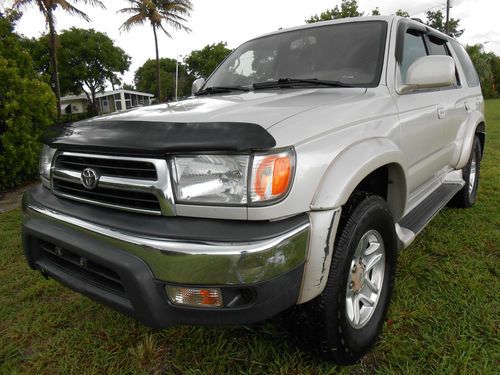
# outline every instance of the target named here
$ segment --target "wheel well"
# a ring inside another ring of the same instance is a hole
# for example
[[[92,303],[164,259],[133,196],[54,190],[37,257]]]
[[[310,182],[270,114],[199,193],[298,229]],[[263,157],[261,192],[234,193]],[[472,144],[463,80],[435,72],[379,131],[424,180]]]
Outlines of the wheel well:
[[[363,179],[356,187],[353,193],[359,191],[366,191],[378,195],[387,201],[392,214],[396,223],[402,216],[405,208],[406,200],[406,181],[402,167],[399,165],[394,163],[382,166],[373,171],[365,177]]]
[[[475,131],[475,135],[477,135],[479,139],[481,146],[481,158],[482,158],[484,151],[485,141],[485,137],[486,133],[485,130],[485,126],[484,121],[477,126],[477,127]]]

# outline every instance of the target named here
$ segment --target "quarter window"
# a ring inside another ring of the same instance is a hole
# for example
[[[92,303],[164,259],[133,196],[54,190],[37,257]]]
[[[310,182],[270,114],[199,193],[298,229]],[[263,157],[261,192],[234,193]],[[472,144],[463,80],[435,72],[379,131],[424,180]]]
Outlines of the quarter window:
[[[465,77],[469,87],[475,87],[479,86],[479,79],[477,73],[471,60],[465,49],[456,41],[452,41],[452,46],[455,52],[465,74]]]

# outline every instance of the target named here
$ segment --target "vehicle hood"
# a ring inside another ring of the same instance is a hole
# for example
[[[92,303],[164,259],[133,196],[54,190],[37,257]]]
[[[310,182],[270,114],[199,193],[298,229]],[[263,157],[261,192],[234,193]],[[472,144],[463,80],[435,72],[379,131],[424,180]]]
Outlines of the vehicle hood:
[[[177,102],[155,105],[95,118],[94,121],[148,121],[181,123],[240,122],[257,124],[266,129],[287,118],[322,105],[328,105],[338,101],[343,101],[350,97],[364,94],[367,90],[363,88],[317,88],[313,89],[288,89],[260,91],[251,91],[247,93],[233,93],[225,95],[219,95],[202,96],[191,98]]]
[[[278,143],[269,129],[273,126],[297,115],[319,107],[350,102],[353,96],[362,96],[367,90],[360,88],[321,88],[319,89],[281,89],[223,95],[202,96],[177,102],[139,108],[104,116],[100,116],[70,124],[61,129],[55,128],[45,135],[44,143],[61,150],[145,154],[160,154],[183,151],[241,151],[274,148]]]

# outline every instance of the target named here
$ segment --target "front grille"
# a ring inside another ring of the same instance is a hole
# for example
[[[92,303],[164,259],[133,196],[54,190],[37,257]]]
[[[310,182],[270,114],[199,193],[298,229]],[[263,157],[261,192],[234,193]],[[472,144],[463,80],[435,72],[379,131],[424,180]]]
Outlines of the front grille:
[[[68,152],[61,152],[56,155],[52,170],[52,190],[58,196],[96,205],[142,213],[160,215],[171,215],[174,202],[165,197],[170,190],[170,178],[166,160],[162,159],[138,158],[133,157],[87,154]],[[97,185],[93,188],[86,188],[81,181],[82,173],[87,167],[94,170],[97,177]]]
[[[55,165],[56,168],[72,170],[82,172],[86,167],[91,167],[98,171],[103,175],[126,178],[133,178],[149,180],[157,180],[157,174],[155,166],[150,162],[130,160],[110,159],[106,159],[91,157],[72,155],[64,155],[64,154],[57,157]]]
[[[45,241],[39,240],[39,244],[42,256],[53,264],[57,266],[73,276],[77,276],[100,288],[126,298],[126,294],[120,278],[117,273],[110,269],[94,262],[71,251],[60,247]]]
[[[155,195],[148,193],[139,192],[97,187],[92,190],[89,190],[79,183],[77,184],[62,180],[55,179],[53,185],[54,190],[60,193],[93,201],[95,203],[110,204],[118,207],[133,208],[140,210],[145,210],[160,211],[160,205]]]

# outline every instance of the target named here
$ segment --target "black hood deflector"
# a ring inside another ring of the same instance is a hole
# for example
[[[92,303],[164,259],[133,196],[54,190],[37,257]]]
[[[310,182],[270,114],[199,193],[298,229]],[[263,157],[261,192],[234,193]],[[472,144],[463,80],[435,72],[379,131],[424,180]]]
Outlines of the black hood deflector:
[[[262,127],[254,123],[225,122],[181,123],[140,121],[92,120],[85,120],[71,124],[50,129],[43,137],[43,142],[51,147],[66,151],[83,151],[143,155],[161,155],[172,152],[223,151],[230,151],[234,152],[243,151],[269,149],[276,145],[275,139]]]

